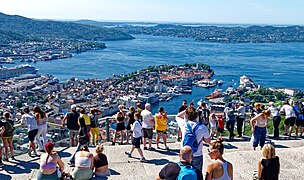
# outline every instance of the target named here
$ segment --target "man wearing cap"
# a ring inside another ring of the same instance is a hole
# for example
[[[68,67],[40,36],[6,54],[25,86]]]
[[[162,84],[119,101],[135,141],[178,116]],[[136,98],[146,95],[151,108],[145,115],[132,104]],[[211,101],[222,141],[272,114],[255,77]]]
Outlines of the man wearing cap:
[[[146,143],[146,138],[148,138],[149,150],[155,149],[153,148],[152,147],[152,141],[154,125],[154,119],[152,113],[150,111],[150,105],[151,104],[147,103],[145,105],[145,111],[144,109],[141,113],[142,118],[142,122],[143,138],[144,150],[147,150]]]
[[[70,140],[70,147],[77,146],[78,142],[77,135],[78,135],[79,127],[78,123],[78,119],[80,115],[76,110],[77,105],[71,105],[71,109],[72,111],[66,114],[62,121],[62,126],[64,126],[66,121],[67,121],[66,125],[69,130]]]
[[[244,124],[245,118],[245,111],[244,102],[240,101],[239,103],[239,107],[237,109],[237,118],[236,116],[237,123],[237,127],[238,137],[241,138],[242,136],[243,122]]]
[[[271,113],[272,118],[273,117],[274,134],[273,138],[278,138],[279,136],[279,125],[281,121],[281,117],[279,111],[279,110],[274,104],[274,102],[269,102],[269,106],[268,111],[272,112]]]

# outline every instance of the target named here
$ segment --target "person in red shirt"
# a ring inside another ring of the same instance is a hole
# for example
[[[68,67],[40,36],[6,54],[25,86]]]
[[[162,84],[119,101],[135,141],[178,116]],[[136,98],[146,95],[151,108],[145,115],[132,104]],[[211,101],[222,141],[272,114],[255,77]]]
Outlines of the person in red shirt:
[[[217,133],[220,133],[220,137],[222,137],[222,133],[224,132],[224,118],[223,120],[222,115],[217,115],[216,117],[218,122]]]

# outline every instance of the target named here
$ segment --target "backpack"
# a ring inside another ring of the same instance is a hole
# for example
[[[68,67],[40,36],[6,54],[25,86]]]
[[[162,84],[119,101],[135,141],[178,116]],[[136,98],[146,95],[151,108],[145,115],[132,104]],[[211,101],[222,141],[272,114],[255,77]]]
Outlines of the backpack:
[[[191,165],[184,165],[181,163],[177,163],[181,169],[180,168],[179,174],[177,178],[177,180],[197,180],[197,176],[196,171]]]
[[[186,123],[186,124],[189,130],[190,131],[186,132],[185,137],[183,142],[183,146],[186,146],[187,145],[191,147],[193,152],[193,153],[197,152],[199,145],[201,141],[199,142],[197,142],[196,136],[195,132],[197,128],[198,128],[201,123],[197,123],[193,130],[192,130],[191,126],[187,120]]]

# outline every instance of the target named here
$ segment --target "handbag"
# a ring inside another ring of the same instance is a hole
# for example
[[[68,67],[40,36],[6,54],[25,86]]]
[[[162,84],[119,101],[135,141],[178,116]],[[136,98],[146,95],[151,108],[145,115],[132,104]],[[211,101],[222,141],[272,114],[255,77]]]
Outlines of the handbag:
[[[88,138],[86,131],[85,133],[84,128],[81,128],[81,131],[79,133],[78,138],[78,142],[82,145],[87,144],[89,141],[89,136]],[[83,135],[80,135],[81,133],[82,132]]]

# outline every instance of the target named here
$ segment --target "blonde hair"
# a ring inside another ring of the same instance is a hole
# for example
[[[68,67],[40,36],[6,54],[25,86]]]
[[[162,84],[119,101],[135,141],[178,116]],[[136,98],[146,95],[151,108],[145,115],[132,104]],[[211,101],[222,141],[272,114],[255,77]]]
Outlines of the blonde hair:
[[[103,153],[104,149],[104,146],[100,144],[101,145],[97,145],[95,151],[98,155],[99,154]]]
[[[271,114],[271,112],[267,110],[263,110],[262,113],[263,117],[265,118],[269,118]]]
[[[276,156],[275,150],[274,146],[270,144],[265,144],[262,150],[262,152],[263,156],[267,159],[275,158]]]

